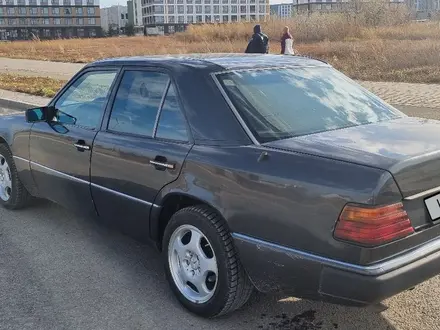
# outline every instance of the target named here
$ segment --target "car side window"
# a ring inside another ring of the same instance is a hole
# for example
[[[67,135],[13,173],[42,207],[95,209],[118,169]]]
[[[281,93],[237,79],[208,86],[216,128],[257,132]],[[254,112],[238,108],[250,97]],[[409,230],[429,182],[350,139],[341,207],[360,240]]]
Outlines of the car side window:
[[[53,121],[61,123],[81,126],[94,129],[100,125],[100,120],[110,92],[112,84],[117,74],[117,71],[91,71],[84,74],[74,81],[55,103],[56,113]]]
[[[119,88],[116,95],[107,129],[115,132],[128,133],[152,137],[154,126],[159,108],[166,88],[168,84],[169,79],[168,75],[160,72],[142,71],[126,71],[123,77]]]
[[[170,84],[160,115],[157,129],[156,133],[156,137],[159,138],[174,140],[179,141],[188,141],[188,137],[186,123],[182,110],[180,106],[174,85]]]

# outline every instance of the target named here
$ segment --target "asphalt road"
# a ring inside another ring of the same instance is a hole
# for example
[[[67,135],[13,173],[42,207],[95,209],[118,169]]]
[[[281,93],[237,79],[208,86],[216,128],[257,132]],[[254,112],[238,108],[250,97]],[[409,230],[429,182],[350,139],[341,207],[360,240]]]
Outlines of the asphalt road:
[[[189,314],[175,300],[164,278],[162,262],[156,251],[97,223],[92,220],[80,217],[49,202],[41,202],[21,211],[11,212],[0,208],[0,329],[58,329],[180,329],[300,329],[304,330],[325,329],[400,329],[440,329],[440,277],[434,278],[411,291],[405,292],[384,302],[390,308],[381,313],[372,309],[349,308],[291,298],[282,300],[272,296],[256,295],[245,308],[229,316],[214,320],[204,320]],[[440,110],[408,108],[404,111],[411,115],[440,119]]]

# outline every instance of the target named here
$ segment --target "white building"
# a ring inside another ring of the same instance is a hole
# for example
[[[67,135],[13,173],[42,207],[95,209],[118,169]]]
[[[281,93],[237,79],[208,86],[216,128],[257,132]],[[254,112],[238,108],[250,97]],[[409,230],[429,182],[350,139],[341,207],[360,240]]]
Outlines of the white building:
[[[133,0],[134,20],[134,25],[137,26],[143,26],[142,11],[142,1],[140,0]]]
[[[113,33],[119,34],[124,32],[124,29],[128,22],[128,17],[127,6],[116,5],[109,7],[105,8],[101,8],[101,26],[106,33],[113,29]]]
[[[340,11],[350,6],[355,6],[364,2],[368,2],[370,0],[359,0],[355,1],[347,0],[292,0],[294,12],[298,12],[301,13],[309,11],[309,12],[332,11]],[[439,0],[389,0],[391,5],[404,5],[405,3],[409,5],[411,2],[418,1],[426,1],[430,2]],[[409,7],[412,8],[412,6]]]
[[[293,11],[293,4],[291,3],[282,3],[278,4],[274,4],[270,5],[270,7],[271,15],[273,15],[282,18],[287,18],[292,17]]]
[[[142,11],[141,0],[128,0],[127,3],[128,16],[128,20],[127,24],[129,24],[133,26],[135,35],[143,35],[144,33],[144,29],[142,17]]]
[[[176,25],[177,28],[180,25],[198,23],[223,23],[239,21],[262,21],[266,20],[269,14],[269,0],[142,0],[142,8],[143,24],[146,26],[156,26],[160,28],[161,25]],[[171,33],[175,31],[168,31]]]

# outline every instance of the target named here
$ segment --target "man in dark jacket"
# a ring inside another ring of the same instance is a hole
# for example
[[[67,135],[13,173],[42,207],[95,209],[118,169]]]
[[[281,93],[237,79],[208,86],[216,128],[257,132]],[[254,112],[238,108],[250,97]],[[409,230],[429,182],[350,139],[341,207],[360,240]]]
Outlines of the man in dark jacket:
[[[245,51],[245,53],[260,53],[265,54],[269,52],[269,40],[267,36],[261,30],[261,26],[259,25],[255,25],[254,28],[254,33]]]

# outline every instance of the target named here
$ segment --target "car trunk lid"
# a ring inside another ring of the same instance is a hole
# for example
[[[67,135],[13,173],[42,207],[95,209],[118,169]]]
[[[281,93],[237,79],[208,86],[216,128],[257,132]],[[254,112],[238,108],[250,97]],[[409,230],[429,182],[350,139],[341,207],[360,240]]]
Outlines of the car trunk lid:
[[[440,193],[437,189],[440,185],[440,121],[408,117],[404,117],[394,120],[330,131],[266,143],[264,145],[268,147],[309,154],[321,157],[327,157],[339,160],[382,169],[389,171],[393,176],[404,198],[408,199],[408,206],[414,217],[415,225],[424,225],[432,219],[426,214],[423,198]]]

